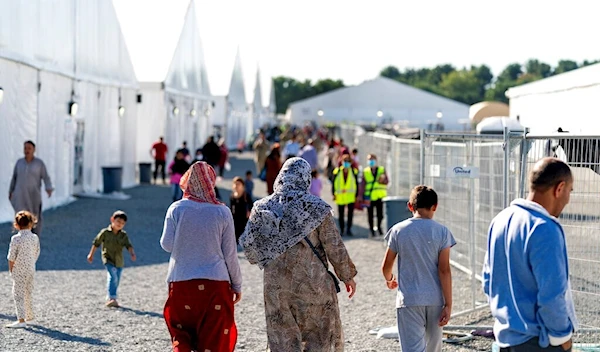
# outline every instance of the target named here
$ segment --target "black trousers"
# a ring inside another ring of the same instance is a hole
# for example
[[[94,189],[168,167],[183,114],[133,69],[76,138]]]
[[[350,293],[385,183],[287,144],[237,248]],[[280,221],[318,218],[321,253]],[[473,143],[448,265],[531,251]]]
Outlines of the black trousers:
[[[155,183],[158,175],[158,170],[160,166],[161,174],[161,175],[163,182],[164,183],[166,179],[166,171],[165,169],[166,165],[166,161],[156,160],[155,161],[155,169],[153,175]]]
[[[338,205],[338,210],[339,222],[340,230],[344,235],[344,232],[349,232],[351,228],[353,223],[354,203],[350,203],[352,204],[342,205]],[[348,208],[347,225],[347,227],[345,227],[345,210],[346,206]]]
[[[565,350],[560,346],[549,346],[545,348],[539,347],[539,338],[533,338],[520,345],[508,347],[509,348],[501,348],[500,351],[503,352],[529,352],[548,351],[565,352],[569,352],[573,349]]]
[[[383,210],[383,203],[382,199],[380,199],[375,201],[371,201],[370,205],[367,209],[368,221],[370,228],[371,231],[375,230],[374,229],[374,218],[373,220],[375,209],[377,212],[377,227],[381,230],[379,231],[383,231],[382,227],[382,222],[384,217]]]

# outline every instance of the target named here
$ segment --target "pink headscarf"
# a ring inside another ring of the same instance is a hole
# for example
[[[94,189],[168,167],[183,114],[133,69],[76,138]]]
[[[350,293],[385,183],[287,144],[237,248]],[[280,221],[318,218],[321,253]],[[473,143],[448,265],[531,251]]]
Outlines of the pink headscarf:
[[[213,168],[207,163],[202,161],[198,161],[191,166],[182,177],[179,184],[184,192],[183,198],[199,202],[208,203],[219,205],[224,204],[217,199],[214,188],[216,184],[216,174]]]

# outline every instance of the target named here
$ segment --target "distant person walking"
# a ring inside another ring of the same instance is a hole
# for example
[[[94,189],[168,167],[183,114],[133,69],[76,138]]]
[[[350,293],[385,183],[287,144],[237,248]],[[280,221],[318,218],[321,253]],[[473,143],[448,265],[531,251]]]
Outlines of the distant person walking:
[[[180,184],[184,192],[183,199],[172,204],[167,211],[160,243],[163,249],[171,254],[169,264],[167,279],[169,289],[167,301],[164,308],[164,318],[170,334],[174,352],[203,351],[230,352],[234,350],[237,339],[237,330],[234,318],[234,304],[239,302],[242,296],[242,278],[238,259],[233,217],[229,209],[217,199],[214,193],[216,178],[215,170],[204,162],[195,162],[183,176]]]
[[[160,171],[164,185],[166,182],[166,160],[168,148],[164,141],[163,137],[161,136],[158,141],[153,144],[150,153],[154,159],[155,163],[155,168],[153,176],[154,178],[154,183],[156,184],[158,173],[160,167]]]
[[[221,152],[220,148],[215,141],[213,136],[210,136],[207,140],[206,144],[202,148],[203,161],[207,163],[216,171],[220,161],[221,157]]]
[[[269,143],[266,138],[264,132],[261,131],[253,145],[253,148],[255,152],[256,173],[259,174],[264,166],[267,156],[269,149]]]
[[[173,202],[182,199],[183,193],[180,187],[180,181],[182,177],[189,168],[190,164],[186,161],[185,156],[182,150],[178,150],[174,159],[169,165],[168,169],[169,169],[170,182],[172,190],[172,196]]]
[[[564,231],[558,219],[563,209],[569,202],[574,180],[570,167],[559,159],[547,157],[542,159],[535,164],[529,176],[529,194],[527,199],[517,199],[493,219],[488,232],[488,241],[483,270],[483,289],[488,299],[492,314],[495,319],[494,334],[502,352],[571,351],[572,345],[572,334],[577,328],[577,319],[575,313],[569,278],[569,263]]]
[[[387,195],[388,180],[387,173],[384,166],[378,165],[377,157],[374,153],[367,156],[368,162],[368,167],[364,168],[363,173],[362,184],[363,194],[359,198],[359,202],[366,202],[368,205],[367,213],[370,232],[370,236],[374,237],[377,231],[379,235],[383,235],[382,223],[384,218],[383,207],[383,200]],[[377,227],[374,226],[374,218],[375,209],[377,212]]]
[[[313,139],[309,139],[307,143],[300,151],[298,156],[306,160],[309,164],[310,165],[312,170],[317,170],[319,169],[318,160],[318,155],[317,150],[314,146],[314,143],[315,144]]]
[[[273,186],[275,182],[277,176],[282,166],[281,156],[281,152],[279,143],[275,143],[272,148],[272,149],[265,162],[267,191],[269,195],[273,193]]]
[[[42,229],[42,199],[41,188],[43,179],[47,196],[51,197],[54,189],[45,165],[42,160],[34,156],[36,148],[35,144],[31,141],[24,142],[24,158],[19,159],[16,163],[9,188],[9,199],[13,208],[15,213],[24,210],[31,212],[37,219],[37,224],[32,231],[40,236]]]
[[[6,325],[7,328],[23,328],[27,326],[27,322],[33,321],[34,317],[32,301],[32,297],[34,286],[34,276],[36,269],[36,262],[40,253],[39,237],[31,231],[36,221],[35,217],[29,211],[20,211],[15,215],[14,228],[20,232],[11,238],[8,255],[9,273],[13,280],[13,295],[16,307],[17,321],[13,323]]]
[[[309,164],[300,157],[287,160],[276,180],[273,194],[256,202],[246,229],[240,240],[249,261],[264,270],[264,295],[268,342],[271,352],[303,351],[340,352],[345,348],[337,295],[339,291],[338,281],[327,269],[331,263],[337,276],[344,284],[350,299],[356,293],[355,279],[357,271],[336,228],[330,206],[324,201],[308,192],[311,177]]]

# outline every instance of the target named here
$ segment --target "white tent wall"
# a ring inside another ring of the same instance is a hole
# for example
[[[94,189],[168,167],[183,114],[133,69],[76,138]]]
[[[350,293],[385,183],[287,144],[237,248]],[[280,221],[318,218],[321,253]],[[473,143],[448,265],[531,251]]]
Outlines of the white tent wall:
[[[121,101],[120,105],[125,108],[124,116],[120,118],[121,138],[121,157],[123,169],[123,176],[122,183],[123,187],[131,187],[137,184],[137,150],[138,124],[137,111],[138,107],[137,100],[137,91],[132,89],[122,89],[120,93],[121,95]]]
[[[72,185],[73,177],[73,154],[74,122],[68,111],[73,85],[72,79],[57,74],[39,70],[39,78],[40,88],[38,98],[37,149],[37,155],[44,161],[55,188],[53,195],[48,199],[46,193],[42,192],[44,209],[60,205],[71,199],[73,189]]]
[[[594,118],[597,114],[597,97],[600,96],[600,85],[592,86],[548,93],[524,95],[515,97],[510,99],[510,117],[516,119],[517,115],[522,125],[530,128],[531,132],[538,133],[551,133],[556,131],[560,127],[564,130],[571,132],[600,133],[600,121]]]
[[[0,0],[0,56],[19,62],[26,63],[34,67],[63,73],[72,74],[75,59],[73,38],[75,30],[73,16],[77,0],[57,1],[31,0],[24,1]]]
[[[99,93],[100,95],[99,86],[88,82],[78,82],[76,85],[76,94],[79,105],[79,110],[77,116],[77,120],[82,121],[84,125],[83,150],[83,158],[82,162],[83,166],[83,191],[87,193],[101,192],[101,171],[96,170],[97,165],[99,165],[100,156],[97,152],[99,146],[102,142],[99,135],[100,124]]]
[[[38,74],[37,70],[22,64],[0,58],[0,86],[4,91],[4,97],[3,102],[0,106],[0,122],[2,126],[0,130],[0,164],[4,166],[0,168],[0,194],[7,195],[9,190],[12,174],[17,160],[23,157],[23,142],[27,140],[36,141],[37,136]],[[13,220],[14,211],[7,197],[3,195],[0,199],[0,222]],[[55,180],[55,175],[49,175]]]
[[[140,88],[140,92],[142,96],[142,102],[138,104],[137,113],[137,139],[136,143],[137,157],[137,162],[153,162],[149,152],[153,143],[157,141],[160,136],[165,136],[168,110],[165,101],[165,94],[158,83],[141,83]]]

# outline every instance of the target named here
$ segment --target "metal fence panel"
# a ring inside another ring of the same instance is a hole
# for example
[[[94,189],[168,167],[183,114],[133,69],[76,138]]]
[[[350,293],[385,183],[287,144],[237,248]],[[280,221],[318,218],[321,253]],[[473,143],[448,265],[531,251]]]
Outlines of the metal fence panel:
[[[530,171],[537,160],[545,156],[556,156],[570,165],[574,178],[574,184],[569,203],[560,217],[560,221],[564,228],[569,256],[570,277],[577,314],[580,321],[580,325],[587,328],[600,328],[600,217],[600,141],[599,137],[571,136],[558,139],[554,136],[527,136],[529,150],[524,155],[526,171]],[[523,195],[527,196],[528,190],[525,184]]]
[[[453,265],[470,274],[470,280],[473,308],[486,302],[480,286],[480,274],[486,250],[488,228],[492,219],[515,198],[528,196],[528,175],[536,161],[546,156],[556,156],[570,165],[574,176],[574,189],[560,219],[565,231],[569,255],[570,275],[576,309],[581,326],[596,331],[600,326],[600,136],[579,136],[565,134],[547,136],[525,135],[487,136],[463,134],[423,133],[422,141],[406,140],[383,134],[367,133],[355,127],[342,127],[342,136],[348,145],[357,146],[363,161],[368,153],[376,153],[381,163],[386,166],[391,180],[389,194],[407,196],[412,188],[420,183],[421,179],[438,193],[439,201],[436,220],[449,228],[458,242],[452,252]],[[455,178],[447,172],[455,166],[467,166],[477,168],[479,172],[478,178]]]

